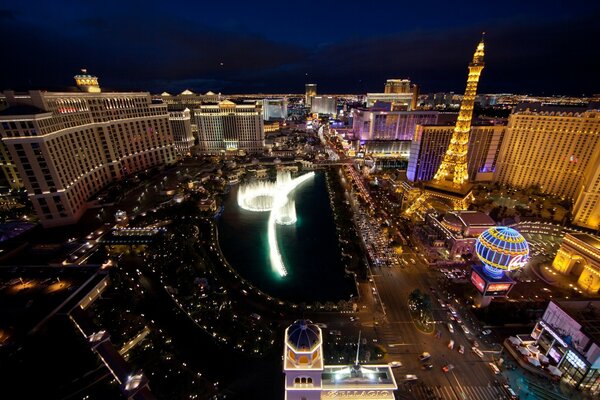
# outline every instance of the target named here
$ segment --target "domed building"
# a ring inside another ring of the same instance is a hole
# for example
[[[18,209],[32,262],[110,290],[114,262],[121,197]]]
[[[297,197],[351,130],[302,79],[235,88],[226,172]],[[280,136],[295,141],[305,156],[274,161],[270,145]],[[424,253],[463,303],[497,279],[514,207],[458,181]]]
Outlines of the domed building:
[[[285,336],[283,364],[285,376],[285,400],[318,400],[328,398],[339,398],[392,400],[397,386],[391,368],[387,365],[368,365],[362,366],[358,364],[358,357],[354,366],[341,365],[337,366],[324,366],[323,345],[323,338],[321,328],[309,320],[297,320],[285,330]]]
[[[475,245],[476,254],[483,263],[486,273],[494,277],[501,276],[504,271],[511,271],[522,267],[526,264],[529,253],[529,247],[524,237],[517,231],[508,227],[493,227],[482,233],[478,238]]]
[[[508,271],[512,271],[523,267],[527,262],[529,254],[529,247],[523,236],[517,230],[507,227],[496,227],[488,229],[478,237],[475,246],[476,253],[482,264],[473,266],[471,274],[471,282],[481,294],[476,302],[480,307],[488,305],[494,297],[506,297],[516,282],[504,273]]]

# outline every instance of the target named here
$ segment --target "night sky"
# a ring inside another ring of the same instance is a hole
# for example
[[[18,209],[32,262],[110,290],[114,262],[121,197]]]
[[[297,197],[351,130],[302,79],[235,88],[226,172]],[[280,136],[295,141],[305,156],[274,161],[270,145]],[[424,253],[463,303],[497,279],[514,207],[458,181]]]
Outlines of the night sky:
[[[0,74],[0,89],[60,89],[74,84],[72,78],[83,66],[99,77],[101,86],[112,89],[181,92],[185,87],[197,92],[250,93],[302,93],[305,83],[317,83],[319,93],[350,93],[381,92],[386,78],[409,78],[420,85],[423,92],[464,90],[467,67],[482,31],[486,31],[486,66],[480,82],[480,92],[588,95],[600,92],[600,1],[558,0],[446,1],[284,1],[134,1],[124,0],[84,1],[53,0],[49,1],[5,1],[0,4],[0,33],[2,54]]]

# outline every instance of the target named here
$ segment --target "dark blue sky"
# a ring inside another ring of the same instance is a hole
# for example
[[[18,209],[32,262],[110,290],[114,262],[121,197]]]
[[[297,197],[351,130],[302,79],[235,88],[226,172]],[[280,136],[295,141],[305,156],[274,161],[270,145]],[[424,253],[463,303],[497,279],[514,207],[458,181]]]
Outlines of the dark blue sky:
[[[600,94],[600,44],[600,1],[525,1],[521,0],[485,1],[338,1],[192,1],[54,1],[3,2],[0,6],[0,35],[2,42],[0,89],[56,88],[72,85],[72,76],[82,67],[99,76],[102,87],[178,92],[188,87],[194,91],[249,92],[303,92],[305,82],[317,82],[320,93],[338,93],[382,91],[385,79],[410,77],[424,91],[464,91],[467,66],[482,31],[486,31],[486,65],[480,87],[482,92],[510,92],[544,94]]]

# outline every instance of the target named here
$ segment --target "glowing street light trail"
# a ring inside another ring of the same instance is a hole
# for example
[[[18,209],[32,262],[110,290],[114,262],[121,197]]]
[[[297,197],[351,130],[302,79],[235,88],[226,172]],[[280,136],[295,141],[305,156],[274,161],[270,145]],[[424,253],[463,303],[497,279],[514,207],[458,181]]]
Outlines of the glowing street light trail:
[[[283,218],[279,218],[282,210],[290,200],[288,198],[289,193],[301,184],[314,176],[315,172],[310,172],[291,180],[283,179],[278,179],[277,185],[272,185],[272,189],[269,190],[268,185],[261,184],[254,191],[252,188],[244,189],[240,188],[241,195],[238,196],[238,204],[243,208],[250,211],[266,211],[270,210],[267,229],[269,249],[269,256],[272,267],[282,277],[286,276],[287,272],[278,246],[276,234],[276,227],[277,223],[282,223],[289,224],[294,222],[287,221]],[[271,197],[272,199],[270,206],[264,202],[259,205],[249,205],[253,199],[258,197]]]

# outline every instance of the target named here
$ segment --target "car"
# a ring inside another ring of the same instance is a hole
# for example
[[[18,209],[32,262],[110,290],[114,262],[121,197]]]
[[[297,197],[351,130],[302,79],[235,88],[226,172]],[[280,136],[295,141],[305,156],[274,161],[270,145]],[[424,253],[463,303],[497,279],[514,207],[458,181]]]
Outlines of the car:
[[[510,397],[510,399],[514,400],[518,399],[518,397],[516,393],[514,391],[508,384],[504,384],[503,386],[508,393]]]
[[[455,317],[449,312],[447,312],[447,315],[450,320],[454,321],[455,319]]]
[[[408,374],[404,376],[404,379],[407,380],[411,381],[416,380],[419,378],[416,375],[412,374]]]
[[[464,333],[466,334],[470,334],[470,332],[468,328],[464,325],[461,324],[460,326]]]
[[[433,364],[429,363],[425,364],[424,363],[421,367],[422,370],[431,370],[433,368]]]
[[[473,354],[474,352],[478,357],[483,358],[484,358],[484,356],[483,352],[476,347],[472,347]]]
[[[464,354],[465,350],[465,347],[462,345],[460,345],[458,351],[460,354]]]
[[[448,329],[450,333],[454,333],[454,329],[452,323],[449,322],[447,325],[448,327]]]
[[[451,351],[454,347],[454,343],[455,344],[454,340],[450,340],[447,346]]]
[[[492,332],[491,331],[490,329],[486,329],[482,331],[482,334],[484,335],[488,335]]]
[[[448,364],[442,367],[442,369],[443,372],[448,372],[453,369],[454,369],[454,365],[452,364]]]
[[[462,324],[463,321],[461,319],[458,314],[457,314],[455,319],[458,324]]]
[[[495,375],[496,375],[500,374],[500,371],[498,367],[492,362],[488,363],[488,364],[492,370]]]
[[[443,308],[447,307],[446,306],[445,302],[441,299],[438,299],[438,301],[441,307]]]
[[[426,352],[423,352],[419,357],[419,361],[425,361],[432,357],[431,356],[430,353]]]
[[[387,364],[392,368],[395,368],[403,366],[401,365],[403,364],[399,361],[392,361]]]

